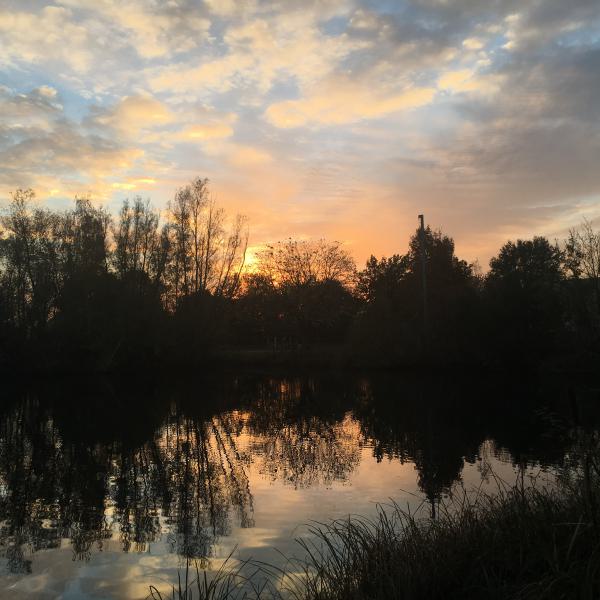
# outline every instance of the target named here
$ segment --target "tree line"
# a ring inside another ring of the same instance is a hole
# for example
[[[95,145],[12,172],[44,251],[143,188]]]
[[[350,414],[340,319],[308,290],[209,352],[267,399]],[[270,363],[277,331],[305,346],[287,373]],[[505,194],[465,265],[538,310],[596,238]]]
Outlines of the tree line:
[[[125,200],[116,217],[95,206],[89,198],[76,198],[71,210],[56,211],[36,205],[33,190],[17,190],[0,218],[0,363],[5,369],[98,371],[116,369],[198,367],[208,360],[254,356],[260,361],[311,359],[377,366],[428,364],[453,365],[560,364],[570,366],[594,365],[600,350],[600,235],[588,221],[571,231],[567,240],[553,243],[542,237],[507,242],[490,262],[490,270],[483,276],[476,265],[457,258],[452,237],[428,227],[410,238],[407,253],[378,258],[372,256],[361,270],[339,242],[291,239],[271,244],[258,253],[253,268],[247,268],[248,223],[242,215],[229,219],[211,196],[207,179],[198,178],[176,191],[163,219],[146,199]]]

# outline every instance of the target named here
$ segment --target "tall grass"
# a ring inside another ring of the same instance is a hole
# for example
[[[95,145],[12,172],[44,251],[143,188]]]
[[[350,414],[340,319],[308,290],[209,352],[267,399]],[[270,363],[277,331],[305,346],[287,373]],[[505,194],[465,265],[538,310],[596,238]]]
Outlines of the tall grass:
[[[522,598],[598,598],[600,589],[599,566],[599,537],[592,524],[569,500],[550,490],[514,489],[493,496],[481,494],[474,500],[465,494],[442,507],[438,520],[428,522],[396,506],[381,511],[375,521],[357,519],[334,523],[314,530],[319,541],[303,542],[309,556],[305,598],[321,599]]]
[[[254,564],[255,573],[242,577],[241,571],[217,574],[217,581],[233,577],[246,583],[259,573],[260,580],[267,575],[272,584],[250,592],[244,588],[244,598],[292,597],[297,600],[464,599],[584,599],[600,598],[600,465],[597,439],[575,446],[568,465],[552,485],[527,485],[523,482],[510,486],[498,478],[495,493],[471,492],[457,486],[451,496],[438,505],[436,519],[431,519],[423,509],[412,512],[396,504],[381,507],[375,519],[357,517],[312,526],[312,537],[298,541],[306,556],[301,560],[290,561],[285,569]],[[199,599],[233,598],[228,587],[221,596],[210,587],[211,595],[198,595]],[[181,594],[173,598],[192,598]]]
[[[155,586],[151,584],[148,599],[155,600],[243,600],[251,598],[259,599],[264,597],[273,598],[280,595],[268,577],[259,577],[259,573],[263,570],[260,565],[254,564],[250,561],[244,561],[233,566],[231,553],[218,570],[209,577],[205,569],[201,569],[197,561],[193,562],[193,569],[188,559],[185,570],[179,572],[177,586],[172,585],[169,593],[162,592]]]

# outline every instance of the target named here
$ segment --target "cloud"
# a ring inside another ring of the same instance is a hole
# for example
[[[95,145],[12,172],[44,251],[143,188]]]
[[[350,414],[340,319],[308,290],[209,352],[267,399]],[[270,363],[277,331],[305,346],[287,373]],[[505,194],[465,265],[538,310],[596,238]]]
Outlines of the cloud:
[[[469,50],[479,50],[485,46],[484,42],[480,39],[476,38],[468,38],[462,41],[462,46]]]
[[[339,61],[364,44],[345,35],[327,35],[322,32],[312,11],[298,11],[256,18],[228,27],[223,35],[224,53],[219,53],[215,56],[205,55],[199,64],[187,64],[150,69],[147,73],[149,84],[155,92],[185,92],[196,91],[200,96],[210,92],[223,93],[233,89],[246,91],[251,102],[268,92],[275,84],[287,78],[293,80],[301,87],[319,80],[334,70]]]
[[[194,2],[166,2],[150,3],[140,0],[59,0],[59,4],[77,11],[83,20],[101,19],[112,29],[129,36],[130,42],[140,57],[147,59],[169,56],[189,51],[198,46],[208,35],[210,22]]]
[[[228,157],[231,164],[237,167],[242,168],[255,167],[271,163],[273,159],[271,155],[267,152],[258,148],[250,146],[245,146],[237,145],[228,153]]]
[[[456,236],[459,248],[485,259],[505,237],[528,230],[551,235],[559,223],[571,223],[582,211],[595,212],[600,190],[597,166],[600,162],[600,13],[596,0],[529,0],[372,2],[368,0],[308,0],[303,3],[239,1],[58,0],[14,3],[13,9],[0,8],[0,68],[5,87],[0,87],[0,184],[4,190],[17,185],[33,185],[56,196],[91,189],[116,202],[128,190],[151,189],[159,206],[175,188],[196,174],[210,176],[225,205],[251,214],[256,243],[285,229],[285,235],[325,235],[353,240],[357,253],[397,251],[414,226],[413,214],[423,213]]]
[[[51,62],[62,63],[76,72],[84,72],[90,67],[94,54],[88,46],[89,33],[85,25],[72,21],[72,12],[64,7],[54,6],[45,6],[39,13],[10,10],[0,10],[0,37],[3,41],[0,45],[0,65],[12,67],[18,64],[39,64]]]
[[[18,93],[5,87],[0,86],[0,125],[10,129],[14,134],[19,130],[25,131],[34,128],[49,130],[52,122],[62,110],[62,106],[56,99],[57,94],[55,89],[48,86],[42,86],[27,93]]]
[[[201,66],[161,67],[156,70],[152,70],[147,73],[150,88],[156,92],[178,92],[195,91],[202,96],[209,92],[224,92],[233,88],[236,76],[248,70],[250,78],[256,75],[250,70],[255,61],[250,54],[233,54],[207,62]]]
[[[151,189],[156,183],[156,179],[149,177],[130,177],[123,181],[113,182],[111,185],[112,188],[118,190],[128,190],[126,191],[137,189]]]
[[[308,124],[337,125],[349,123],[364,119],[377,118],[396,112],[425,106],[431,102],[436,92],[432,87],[415,87],[386,93],[367,86],[362,86],[346,79],[337,78],[319,87],[308,97],[295,100],[287,100],[275,103],[268,107],[265,114],[267,119],[277,127],[286,128],[300,127]]]
[[[175,118],[171,111],[162,103],[150,96],[141,95],[127,96],[109,108],[94,107],[88,122],[92,127],[115,129],[124,134],[135,135],[141,130],[159,127],[172,122]]]
[[[18,93],[0,87],[0,180],[4,196],[10,188],[36,186],[41,193],[49,193],[54,190],[87,188],[91,186],[105,193],[109,185],[106,179],[117,173],[128,171],[145,153],[138,147],[126,144],[118,138],[102,136],[66,117],[62,103],[54,89],[47,86],[24,93]]]
[[[188,141],[200,141],[214,139],[218,139],[230,137],[233,135],[233,129],[230,124],[222,123],[208,123],[208,124],[189,125],[181,131],[178,136],[180,139]]]
[[[491,76],[484,76],[480,75],[473,69],[462,69],[458,70],[445,71],[438,79],[437,83],[438,89],[454,92],[474,92],[492,94],[498,91],[502,79],[499,75]]]

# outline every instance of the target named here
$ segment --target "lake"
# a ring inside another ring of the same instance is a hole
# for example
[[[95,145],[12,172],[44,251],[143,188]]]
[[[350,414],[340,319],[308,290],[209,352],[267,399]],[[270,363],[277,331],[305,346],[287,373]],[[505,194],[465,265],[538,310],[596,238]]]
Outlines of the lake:
[[[116,380],[83,379],[42,381],[26,386],[4,386],[0,415],[0,598],[146,598],[151,584],[166,591],[188,559],[197,560],[202,568],[217,569],[233,551],[235,557],[283,564],[283,556],[302,556],[296,538],[310,535],[305,525],[350,515],[376,515],[377,505],[392,500],[431,513],[456,484],[493,491],[499,480],[512,483],[518,479],[550,481],[569,449],[561,432],[574,421],[594,421],[593,399],[563,380],[514,380],[501,374],[483,377],[413,374],[301,373],[219,372],[197,378],[185,373],[171,380],[138,379]]]

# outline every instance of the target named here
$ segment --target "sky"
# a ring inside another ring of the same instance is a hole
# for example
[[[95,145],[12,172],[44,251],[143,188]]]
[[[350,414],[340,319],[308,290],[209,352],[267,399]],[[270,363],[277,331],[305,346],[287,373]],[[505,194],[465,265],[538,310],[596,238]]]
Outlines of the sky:
[[[478,261],[483,268],[506,240],[541,235],[560,239],[584,218],[600,217],[600,2],[596,0],[315,0],[296,1],[224,0],[0,0],[0,199],[6,200],[16,187],[34,187],[39,203],[56,208],[67,207],[77,193],[116,211],[124,198],[140,195],[162,210],[176,189],[197,176],[209,178],[214,199],[232,215],[240,212],[249,218],[251,247],[286,238],[325,238],[342,242],[361,264],[368,256],[403,252],[422,212],[428,224],[454,237],[459,257]]]

